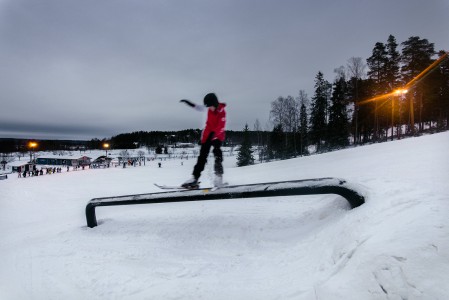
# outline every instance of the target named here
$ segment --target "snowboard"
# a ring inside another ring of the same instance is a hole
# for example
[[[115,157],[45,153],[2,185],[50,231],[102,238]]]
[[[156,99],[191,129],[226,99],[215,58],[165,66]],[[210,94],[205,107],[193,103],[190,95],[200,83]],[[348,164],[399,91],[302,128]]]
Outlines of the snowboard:
[[[224,183],[221,187],[212,187],[202,188],[198,186],[197,188],[188,188],[180,186],[161,185],[156,183],[154,183],[155,186],[161,189],[168,190],[178,190],[182,191],[197,190],[206,190],[215,191],[223,187],[228,186],[228,183]],[[198,184],[200,183],[199,181]]]
[[[168,190],[174,190],[172,189],[179,190],[197,190],[201,188],[199,186],[195,188],[188,188],[180,186],[161,185],[156,183],[154,183],[155,186],[161,189]]]

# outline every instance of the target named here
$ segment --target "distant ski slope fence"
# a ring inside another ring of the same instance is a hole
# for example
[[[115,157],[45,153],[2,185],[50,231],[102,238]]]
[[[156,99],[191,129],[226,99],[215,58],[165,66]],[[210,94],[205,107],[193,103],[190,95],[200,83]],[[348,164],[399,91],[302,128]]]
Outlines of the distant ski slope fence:
[[[353,208],[360,206],[365,202],[364,196],[359,192],[360,188],[350,184],[343,179],[333,178],[319,178],[315,179],[299,180],[294,181],[274,182],[231,186],[227,186],[212,192],[210,188],[204,188],[196,190],[181,190],[174,191],[111,197],[95,198],[89,201],[85,209],[86,214],[87,226],[91,228],[97,226],[96,214],[95,209],[100,206],[112,206],[142,204],[167,203],[194,201],[204,201],[215,200],[236,199],[270,197],[304,195],[329,194],[336,194],[345,198]]]

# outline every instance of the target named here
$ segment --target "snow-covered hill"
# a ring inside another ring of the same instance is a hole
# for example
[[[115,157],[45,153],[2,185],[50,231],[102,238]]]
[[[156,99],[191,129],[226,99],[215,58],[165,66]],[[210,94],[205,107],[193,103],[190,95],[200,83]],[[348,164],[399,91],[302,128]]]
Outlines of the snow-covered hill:
[[[324,177],[340,177],[363,186],[367,191],[367,203],[351,211],[344,198],[333,195],[270,198],[97,208],[98,227],[87,229],[84,211],[87,201],[95,197],[159,191],[152,183],[178,184],[189,177],[195,160],[191,159],[181,164],[179,160],[166,161],[160,169],[154,161],[144,167],[96,169],[27,178],[11,177],[0,182],[0,299],[449,299],[449,132],[355,148],[324,154],[239,168],[235,168],[235,157],[225,157],[225,178],[231,184],[239,184]],[[212,168],[210,163],[202,177],[203,185],[209,185],[212,178]]]

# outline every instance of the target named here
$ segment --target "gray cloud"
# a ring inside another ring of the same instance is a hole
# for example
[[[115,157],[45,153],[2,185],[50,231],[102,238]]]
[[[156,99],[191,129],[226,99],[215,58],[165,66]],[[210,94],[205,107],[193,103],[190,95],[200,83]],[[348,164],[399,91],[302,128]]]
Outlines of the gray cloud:
[[[437,49],[448,48],[449,40],[444,28],[449,28],[449,4],[444,0],[350,1],[236,1],[192,1],[46,0],[3,0],[0,4],[0,59],[2,63],[0,75],[0,136],[47,134],[61,136],[105,137],[135,130],[172,130],[203,127],[203,117],[178,103],[179,99],[186,98],[199,102],[208,91],[215,91],[222,100],[228,103],[228,129],[239,130],[248,122],[251,127],[257,117],[264,125],[267,121],[271,101],[282,95],[297,95],[300,88],[312,95],[315,74],[322,70],[329,81],[334,79],[333,69],[344,64],[352,56],[368,57],[376,41],[385,41],[391,33],[401,42],[415,34],[435,43]]]
[[[0,122],[0,136],[4,138],[30,138],[30,137],[42,139],[75,139],[79,140],[88,139],[93,136],[102,136],[105,132],[109,132],[107,128],[103,128],[93,127],[89,125],[78,124],[74,125],[59,124],[55,124],[51,122],[48,122],[41,124],[35,122],[31,123]]]

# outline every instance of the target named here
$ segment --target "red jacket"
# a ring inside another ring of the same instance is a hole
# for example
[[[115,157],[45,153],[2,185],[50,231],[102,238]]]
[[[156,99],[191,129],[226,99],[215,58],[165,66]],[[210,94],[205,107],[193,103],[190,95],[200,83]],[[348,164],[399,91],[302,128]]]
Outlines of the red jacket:
[[[209,109],[208,108],[208,112],[206,124],[202,134],[201,143],[205,143],[210,133],[214,132],[213,140],[217,139],[224,142],[225,136],[226,114],[225,108],[227,104],[219,103],[219,105],[214,112]]]

